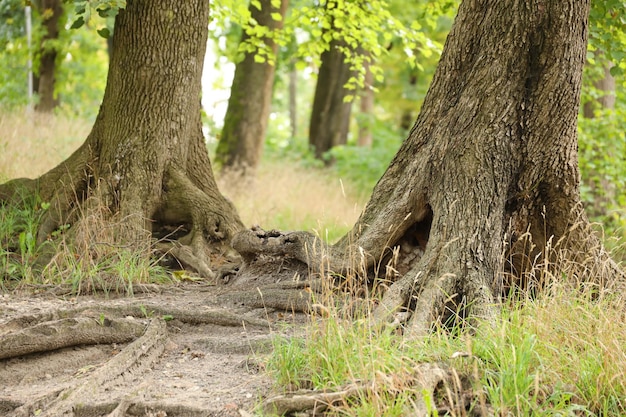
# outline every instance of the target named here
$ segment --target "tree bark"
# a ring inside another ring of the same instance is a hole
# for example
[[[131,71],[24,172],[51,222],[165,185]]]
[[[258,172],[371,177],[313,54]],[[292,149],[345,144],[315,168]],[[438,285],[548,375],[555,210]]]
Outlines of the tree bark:
[[[330,42],[329,49],[323,52],[321,58],[321,65],[319,69],[309,128],[309,143],[314,149],[316,158],[322,159],[325,153],[334,147],[346,143],[349,129],[352,102],[345,102],[344,98],[350,93],[344,86],[354,73],[345,61],[345,55],[340,49],[346,45],[337,39]]]
[[[582,70],[585,61],[589,1],[563,0],[550,2],[509,0],[489,3],[470,1],[462,2],[421,111],[412,130],[374,190],[370,200],[354,228],[334,246],[326,247],[312,236],[301,232],[270,238],[246,232],[251,246],[278,253],[270,244],[282,242],[283,253],[303,261],[346,276],[378,271],[377,285],[387,288],[374,316],[383,323],[405,308],[413,311],[409,333],[423,336],[434,320],[461,319],[469,315],[490,320],[496,316],[499,297],[512,287],[541,289],[545,279],[566,273],[574,283],[623,289],[625,273],[611,259],[591,230],[582,209],[578,188],[577,126]],[[238,236],[234,243],[245,241]]]
[[[55,88],[56,80],[55,73],[56,69],[57,49],[53,44],[59,37],[59,21],[63,12],[62,6],[60,0],[41,0],[40,12],[43,16],[43,20],[44,34],[41,41],[39,52],[40,56],[39,68],[37,76],[37,91],[39,99],[35,107],[35,111],[46,113],[53,111],[59,102],[55,95]]]
[[[261,63],[255,61],[255,53],[246,53],[243,60],[236,65],[234,77],[221,137],[216,150],[216,161],[225,169],[239,172],[243,174],[253,173],[259,163],[269,117],[275,69],[275,65],[267,61]],[[274,19],[271,14],[279,12],[284,18],[288,1],[282,0],[280,9],[273,8],[271,0],[261,0],[261,10],[257,9],[251,2],[249,9],[253,18],[260,26],[264,26],[273,31],[282,28],[283,22]],[[276,55],[278,46],[270,37],[263,39],[271,51],[272,55]],[[245,42],[250,36],[244,32],[241,42]]]
[[[243,226],[232,204],[221,195],[214,180],[201,128],[200,109],[201,75],[206,42],[209,5],[205,0],[172,0],[156,3],[143,0],[133,0],[117,15],[111,60],[104,99],[92,130],[83,145],[65,161],[36,180],[17,179],[0,186],[0,196],[10,200],[20,188],[39,192],[41,200],[50,202],[50,207],[42,221],[38,237],[39,242],[45,241],[61,225],[70,223],[74,231],[91,211],[99,211],[112,227],[115,242],[129,246],[136,246],[145,242],[145,237],[167,225],[181,228],[188,234],[171,242],[173,253],[185,253],[185,263],[205,275],[210,275],[207,249],[230,241],[231,236]]]

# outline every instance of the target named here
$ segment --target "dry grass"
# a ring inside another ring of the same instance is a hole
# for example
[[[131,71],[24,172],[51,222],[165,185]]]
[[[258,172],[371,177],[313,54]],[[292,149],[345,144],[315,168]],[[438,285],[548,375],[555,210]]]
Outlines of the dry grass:
[[[79,147],[91,130],[91,122],[52,115],[27,114],[23,111],[17,112],[0,113],[0,181],[21,177],[35,178],[42,174],[62,161]]]
[[[246,226],[259,225],[266,229],[293,230],[305,230],[312,231],[328,241],[333,241],[347,232],[356,221],[363,207],[363,202],[353,196],[357,194],[338,178],[331,177],[327,172],[316,169],[305,169],[294,162],[272,161],[264,161],[255,179],[244,184],[227,175],[220,178],[218,182],[222,191],[236,206]]]

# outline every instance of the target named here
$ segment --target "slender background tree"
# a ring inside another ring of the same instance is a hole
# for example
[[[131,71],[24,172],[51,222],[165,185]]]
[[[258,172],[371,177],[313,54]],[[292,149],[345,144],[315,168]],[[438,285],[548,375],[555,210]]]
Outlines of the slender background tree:
[[[278,45],[271,37],[263,37],[262,34],[274,32],[282,27],[288,1],[283,0],[275,8],[272,0],[262,0],[258,2],[251,1],[249,9],[251,18],[254,24],[244,30],[241,41],[242,46],[252,37],[247,31],[261,37],[265,45],[264,54],[260,53],[258,48],[253,45],[245,52],[242,60],[237,63],[221,136],[216,151],[216,161],[224,169],[238,171],[243,174],[254,172],[259,163],[268,123],[274,81],[275,61]]]

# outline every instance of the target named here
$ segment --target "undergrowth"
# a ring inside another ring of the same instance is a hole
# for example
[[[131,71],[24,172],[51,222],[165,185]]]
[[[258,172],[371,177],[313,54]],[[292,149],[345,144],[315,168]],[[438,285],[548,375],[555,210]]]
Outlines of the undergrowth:
[[[63,226],[41,245],[37,245],[37,235],[41,218],[47,207],[47,202],[41,202],[36,196],[25,196],[21,204],[0,204],[0,286],[4,289],[19,287],[31,287],[43,289],[47,287],[60,285],[65,288],[72,294],[83,294],[97,291],[117,293],[133,294],[133,287],[138,284],[171,282],[173,278],[158,264],[158,260],[152,254],[152,247],[149,235],[145,240],[132,247],[121,246],[115,242],[114,232],[116,225],[106,221],[100,212],[83,213],[81,220],[71,229]]]
[[[366,313],[348,320],[340,308],[329,308],[327,318],[313,317],[304,337],[296,339],[277,339],[267,366],[276,381],[277,389],[299,389],[336,390],[345,385],[356,381],[373,383],[374,389],[355,400],[333,408],[330,415],[353,416],[384,416],[389,417],[415,415],[414,400],[423,398],[425,393],[411,384],[411,370],[417,364],[427,362],[442,363],[453,369],[459,380],[469,383],[470,407],[460,404],[454,386],[443,389],[435,400],[441,410],[443,404],[450,415],[553,416],[557,415],[626,416],[626,315],[623,298],[583,291],[553,277],[549,287],[535,299],[521,292],[504,304],[498,322],[474,327],[447,329],[435,327],[429,337],[423,340],[406,340],[394,330],[375,330]],[[438,415],[433,405],[432,415]]]

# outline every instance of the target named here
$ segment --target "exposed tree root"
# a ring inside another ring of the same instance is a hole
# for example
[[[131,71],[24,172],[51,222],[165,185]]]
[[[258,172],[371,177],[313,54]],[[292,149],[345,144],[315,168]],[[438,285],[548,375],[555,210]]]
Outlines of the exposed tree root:
[[[4,334],[0,340],[0,359],[4,359],[39,352],[43,352],[72,346],[98,344],[125,343],[140,336],[145,331],[145,324],[141,323],[133,318],[111,319],[104,317],[100,320],[88,317],[77,317],[42,323],[14,333]]]
[[[104,304],[89,305],[70,309],[60,310],[34,315],[26,315],[13,318],[0,326],[0,333],[3,337],[2,343],[8,343],[3,339],[20,340],[25,343],[28,334],[33,334],[40,338],[46,333],[51,334],[60,341],[50,340],[51,346],[48,350],[80,344],[87,344],[90,337],[95,341],[99,337],[104,340],[108,334],[112,335],[123,330],[125,325],[134,335],[138,330],[131,319],[116,319],[112,317],[125,317],[132,316],[137,318],[158,317],[166,317],[190,324],[212,324],[224,326],[247,326],[265,328],[270,328],[270,323],[266,320],[237,314],[224,309],[213,308],[202,311],[191,312],[179,309],[146,303],[141,304],[113,306]],[[54,346],[53,343],[71,343],[72,339],[84,341],[63,346]],[[72,336],[75,330],[80,333],[76,337]],[[41,341],[41,348],[45,349],[45,342]],[[2,356],[2,358],[13,357],[18,355]],[[16,336],[10,336],[11,332],[15,332]],[[105,341],[96,343],[115,343]],[[73,318],[80,315],[89,316]],[[27,326],[35,330],[25,329]],[[34,346],[31,341],[30,346]]]
[[[78,380],[71,386],[63,390],[51,401],[47,398],[42,399],[38,398],[18,408],[15,412],[15,416],[29,416],[33,414],[55,417],[66,415],[70,415],[75,405],[82,403],[96,392],[100,392],[114,386],[128,373],[139,373],[153,364],[163,352],[167,338],[166,324],[161,318],[151,319],[144,334],[126,347],[117,355],[100,368],[84,379]]]
[[[112,417],[117,416],[124,417],[128,415],[133,416],[150,416],[158,417],[162,416],[173,417],[208,417],[213,415],[209,410],[188,406],[181,404],[173,404],[154,402],[139,402],[127,400],[120,400],[122,401],[94,404],[80,404],[74,408],[74,417],[90,417],[96,415],[107,415],[107,417]]]
[[[283,258],[294,259],[308,265],[309,271],[316,273],[325,270],[340,270],[342,266],[328,265],[329,260],[334,262],[342,258],[338,256],[333,256],[332,247],[324,244],[320,239],[313,234],[305,231],[289,232],[283,232],[275,230],[266,231],[257,226],[251,229],[241,231],[234,236],[232,246],[243,258],[245,263],[250,264],[260,257]]]
[[[311,290],[276,289],[268,288],[257,288],[256,290],[232,292],[222,295],[218,299],[234,304],[254,308],[269,308],[286,311],[310,312],[312,303]]]
[[[336,391],[328,392],[312,391],[308,390],[280,395],[266,399],[258,408],[265,415],[275,415],[280,416],[296,412],[311,410],[313,414],[324,411],[329,407],[352,402],[361,397],[372,395],[381,388],[374,380],[367,382],[350,384]],[[446,368],[441,365],[432,363],[424,363],[416,366],[412,369],[411,374],[404,382],[404,389],[409,387],[413,390],[423,394],[418,398],[414,398],[412,409],[407,411],[407,415],[427,416],[431,414],[436,395],[436,390],[445,387],[455,387],[452,373]],[[382,387],[387,390],[394,387]]]
[[[237,231],[244,227],[237,215],[232,204],[219,194],[213,195],[201,189],[180,169],[170,167],[167,172],[166,187],[162,205],[156,214],[157,222],[177,225],[184,224],[188,225],[188,233],[169,243],[168,253],[176,258],[183,266],[191,268],[199,273],[203,278],[214,279],[218,276],[211,268],[209,256],[209,249],[213,246],[221,246],[223,242],[228,242]],[[161,247],[168,244],[161,242]]]

